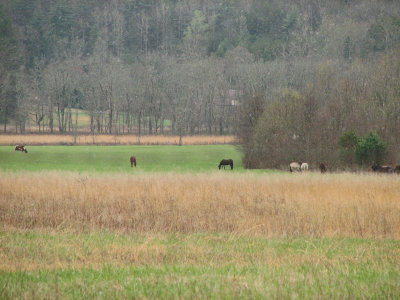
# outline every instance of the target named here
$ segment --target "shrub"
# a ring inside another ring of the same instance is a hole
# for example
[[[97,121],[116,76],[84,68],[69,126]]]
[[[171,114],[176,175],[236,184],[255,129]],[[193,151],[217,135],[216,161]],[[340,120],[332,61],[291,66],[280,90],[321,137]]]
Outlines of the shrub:
[[[371,132],[366,136],[358,139],[357,144],[355,148],[355,154],[357,162],[361,165],[377,165],[381,164],[385,154],[387,146],[387,143],[383,142],[380,138],[376,133]]]

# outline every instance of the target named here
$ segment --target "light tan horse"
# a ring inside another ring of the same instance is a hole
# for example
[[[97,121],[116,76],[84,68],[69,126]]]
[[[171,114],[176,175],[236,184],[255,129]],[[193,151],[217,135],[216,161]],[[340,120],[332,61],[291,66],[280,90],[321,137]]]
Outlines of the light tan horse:
[[[306,164],[305,162],[301,164],[301,168],[300,166],[302,173],[304,171],[308,171],[309,167],[307,162]]]
[[[291,162],[289,166],[290,173],[291,172],[300,172],[301,170],[301,163],[295,162]]]

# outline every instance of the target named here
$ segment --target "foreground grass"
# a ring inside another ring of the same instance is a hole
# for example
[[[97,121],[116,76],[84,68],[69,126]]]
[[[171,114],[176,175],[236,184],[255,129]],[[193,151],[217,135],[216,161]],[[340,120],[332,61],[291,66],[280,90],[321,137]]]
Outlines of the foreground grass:
[[[28,153],[14,152],[14,148],[10,146],[0,146],[0,171],[19,171],[23,170],[34,171],[54,170],[63,171],[94,172],[135,172],[139,171],[152,172],[203,172],[216,170],[221,159],[230,158],[234,159],[234,171],[243,170],[241,159],[241,154],[235,146],[231,145],[212,145],[200,146],[195,146],[84,146],[29,146]],[[131,168],[129,159],[133,154],[137,159],[137,168]]]
[[[209,159],[217,153],[234,155],[236,150],[232,146],[176,147],[159,147],[50,147],[37,148],[38,156],[27,156],[23,153],[12,153],[11,163],[0,151],[0,169],[18,172],[0,172],[0,299],[129,299],[134,298],[161,299],[192,298],[205,299],[259,298],[391,299],[400,299],[400,176],[348,174],[265,174],[245,172],[215,171],[217,165],[208,166]],[[134,154],[146,165],[131,169],[127,160],[132,149],[137,149]],[[48,170],[80,170],[84,172],[38,172]],[[203,170],[208,173],[191,174]],[[155,170],[162,173],[142,172]]]
[[[354,239],[266,238],[258,236],[251,237],[232,234],[153,234],[139,235],[119,234],[96,231],[88,232],[55,232],[43,230],[30,230],[26,231],[3,227],[0,233],[0,298],[100,298],[104,299],[117,298],[260,298],[358,298],[395,299],[400,297],[400,242],[394,240]]]

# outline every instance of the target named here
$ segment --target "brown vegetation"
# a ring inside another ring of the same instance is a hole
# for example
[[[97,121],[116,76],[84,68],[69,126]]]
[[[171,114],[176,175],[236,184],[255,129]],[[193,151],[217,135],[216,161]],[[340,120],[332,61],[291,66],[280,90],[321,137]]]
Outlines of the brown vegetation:
[[[309,77],[309,83],[299,88],[281,89],[279,94],[274,99],[264,100],[264,105],[260,105],[260,97],[250,98],[241,109],[238,135],[243,146],[245,165],[252,168],[269,168],[284,165],[289,161],[325,161],[329,166],[344,167],[351,167],[352,157],[343,157],[340,152],[339,139],[345,132],[354,131],[356,136],[364,136],[372,132],[376,134],[388,145],[384,160],[384,164],[394,164],[400,160],[399,148],[400,142],[399,126],[400,104],[399,99],[400,49],[396,49],[380,57],[373,63],[366,65],[361,61],[354,62],[346,72],[341,72],[339,66],[332,62],[320,63]],[[253,118],[250,123],[249,114]]]
[[[400,238],[400,193],[399,176],[347,174],[331,174],[322,176],[318,174],[280,175],[231,174],[183,175],[179,174],[99,175],[86,175],[59,173],[3,173],[0,177],[0,226],[24,229],[46,228],[59,230],[70,229],[79,231],[104,229],[116,232],[155,233],[174,232],[179,233],[206,232],[225,232],[229,233],[274,236],[354,237],[385,238]]]
[[[47,135],[0,135],[0,145],[14,145],[20,143],[27,145],[51,145],[66,144],[89,145],[93,144],[102,145],[140,145],[179,145],[179,136],[153,135],[137,136],[139,135],[77,135],[75,144],[75,136],[71,135],[55,135],[49,134]],[[235,142],[235,136],[212,136],[201,135],[197,136],[186,136],[182,137],[182,145],[197,145],[220,144],[231,144]]]

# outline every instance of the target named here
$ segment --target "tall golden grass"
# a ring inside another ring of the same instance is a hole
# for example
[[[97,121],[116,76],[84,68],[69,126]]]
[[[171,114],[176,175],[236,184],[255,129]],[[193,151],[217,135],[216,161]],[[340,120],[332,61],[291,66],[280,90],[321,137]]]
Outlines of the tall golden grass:
[[[31,145],[48,145],[69,144],[73,144],[82,145],[100,144],[101,145],[110,145],[114,144],[121,145],[179,145],[179,136],[153,135],[137,136],[139,135],[77,135],[75,140],[75,135],[56,135],[44,134],[42,135],[0,135],[0,145],[14,145],[18,144]],[[221,144],[231,144],[235,142],[235,136],[204,136],[186,136],[182,137],[182,145],[198,145]]]
[[[392,238],[400,239],[400,177],[390,176],[345,174],[335,174],[324,176],[317,174],[301,175],[220,174],[216,173],[192,175],[174,174],[100,175],[93,174],[85,175],[50,172],[52,173],[3,173],[0,177],[0,226],[25,229],[42,228],[84,230],[93,230],[104,229],[121,232],[150,233],[178,232],[182,233],[201,232],[222,232],[271,236],[357,237]]]

